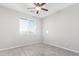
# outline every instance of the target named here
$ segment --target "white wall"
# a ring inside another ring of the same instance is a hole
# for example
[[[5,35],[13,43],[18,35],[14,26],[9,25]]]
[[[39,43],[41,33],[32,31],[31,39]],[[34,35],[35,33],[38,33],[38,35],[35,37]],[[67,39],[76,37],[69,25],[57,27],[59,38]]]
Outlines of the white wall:
[[[44,43],[46,43],[60,47],[68,49],[74,51],[78,51],[79,53],[79,4],[74,4],[76,5],[73,5],[64,9],[59,12],[55,13],[55,14],[48,17],[49,18],[44,19],[43,24],[44,29],[43,27],[43,29]],[[46,33],[47,32],[49,33]]]
[[[7,8],[0,7],[0,49],[3,49],[16,47],[24,45],[32,44],[33,43],[37,43],[41,42],[41,26],[40,22],[42,22],[40,20],[34,17],[30,16],[29,15],[17,12],[18,11],[11,10]],[[36,28],[37,26],[36,33],[27,33],[26,31],[26,34],[22,34],[24,35],[20,34],[19,29],[19,19],[18,21],[19,17],[23,17],[22,16],[27,18],[31,18],[34,19],[35,23],[36,21]]]

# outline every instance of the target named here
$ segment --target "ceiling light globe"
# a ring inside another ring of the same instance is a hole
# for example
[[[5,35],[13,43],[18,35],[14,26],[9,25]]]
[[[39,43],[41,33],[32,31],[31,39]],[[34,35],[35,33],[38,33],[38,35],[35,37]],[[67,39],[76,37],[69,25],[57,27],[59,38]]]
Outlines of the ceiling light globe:
[[[34,9],[38,10],[41,10],[41,7],[37,7]]]

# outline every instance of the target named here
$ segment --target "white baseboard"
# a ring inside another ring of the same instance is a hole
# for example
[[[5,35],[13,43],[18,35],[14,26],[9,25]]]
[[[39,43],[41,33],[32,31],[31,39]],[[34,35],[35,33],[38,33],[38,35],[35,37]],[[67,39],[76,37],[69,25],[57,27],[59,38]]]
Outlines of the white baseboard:
[[[67,48],[57,45],[53,44],[52,43],[47,41],[43,41],[44,44],[46,44],[57,47],[67,50],[77,53],[79,53],[79,51]]]
[[[37,41],[32,41],[25,43],[24,43],[20,45],[12,46],[13,47],[4,48],[0,49],[0,51],[7,50],[20,47],[24,46],[28,46],[29,45],[41,43],[41,40]]]
[[[34,44],[42,43],[47,44],[53,46],[54,46],[67,50],[74,52],[79,53],[79,51],[70,49],[68,48],[62,47],[58,45],[52,44],[52,43],[47,41],[43,41],[43,43],[40,39],[40,41],[31,41],[25,44],[24,44],[17,46],[6,48],[0,49],[0,51],[11,49],[19,47],[26,46]]]

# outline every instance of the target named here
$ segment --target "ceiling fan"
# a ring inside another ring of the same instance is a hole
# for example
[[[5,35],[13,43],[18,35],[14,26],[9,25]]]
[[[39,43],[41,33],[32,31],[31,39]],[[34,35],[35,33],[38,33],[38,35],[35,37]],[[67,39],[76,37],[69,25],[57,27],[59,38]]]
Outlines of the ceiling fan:
[[[40,10],[47,11],[48,11],[48,9],[41,7],[43,6],[47,3],[34,3],[35,6],[32,8],[26,8],[29,9],[35,9],[36,10],[36,14],[38,14]]]

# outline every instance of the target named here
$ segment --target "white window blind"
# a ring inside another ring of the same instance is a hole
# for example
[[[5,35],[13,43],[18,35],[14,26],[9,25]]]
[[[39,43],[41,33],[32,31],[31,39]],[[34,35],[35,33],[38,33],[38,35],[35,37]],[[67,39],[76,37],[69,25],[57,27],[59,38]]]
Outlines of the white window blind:
[[[19,20],[20,29],[20,33],[31,32],[35,32],[36,28],[36,25],[34,21],[35,20],[21,18]]]

